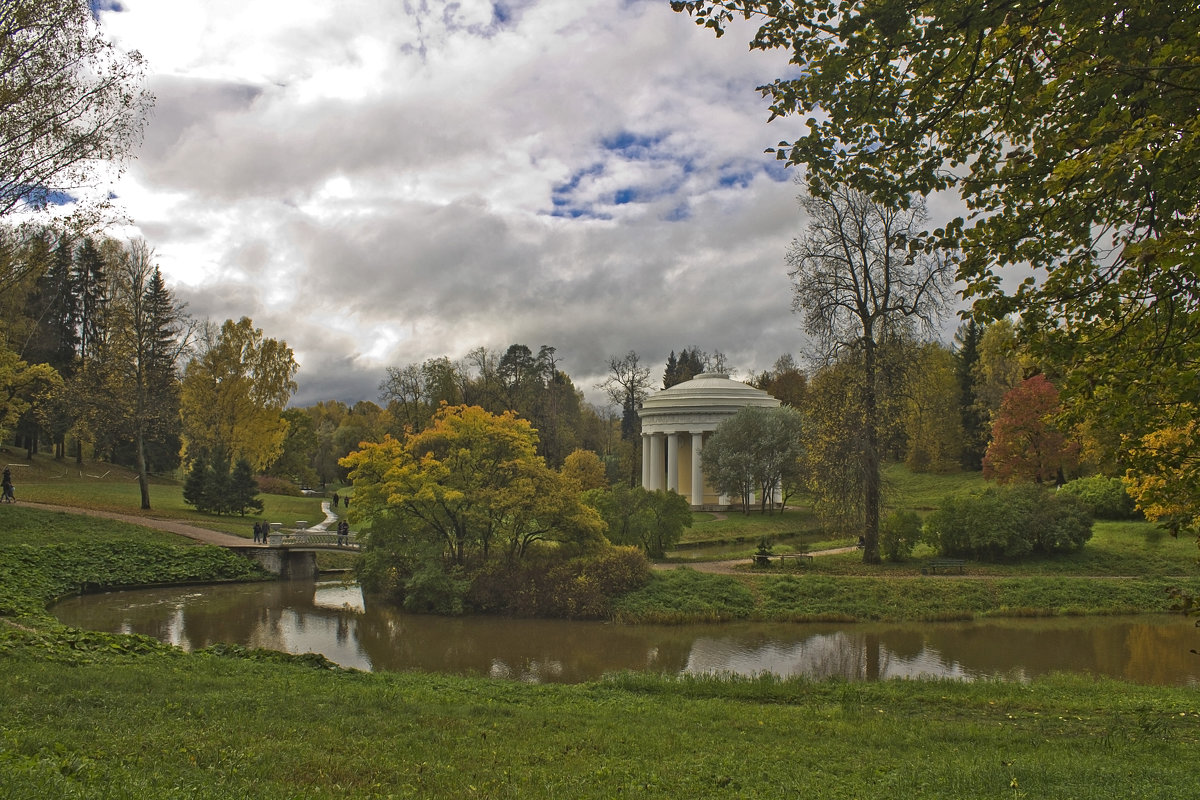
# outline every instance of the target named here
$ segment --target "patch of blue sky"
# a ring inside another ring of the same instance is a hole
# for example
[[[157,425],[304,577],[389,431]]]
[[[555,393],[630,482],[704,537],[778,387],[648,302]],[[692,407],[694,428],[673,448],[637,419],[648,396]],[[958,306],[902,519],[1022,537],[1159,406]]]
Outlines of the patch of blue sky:
[[[120,0],[89,0],[90,8],[93,18],[98,19],[101,12],[111,11],[112,12],[123,12],[126,10]]]
[[[669,157],[669,155],[660,151],[657,146],[666,138],[663,134],[653,135],[639,134],[624,130],[612,135],[601,139],[600,146],[606,150],[630,160],[643,160]]]
[[[75,197],[64,191],[42,187],[28,187],[22,194],[22,198],[27,205],[37,208],[42,208],[54,206],[62,206],[70,204],[76,201]]]
[[[597,163],[576,171],[568,180],[552,187],[551,196],[552,208],[548,213],[552,216],[572,218],[608,219],[610,216],[598,210],[593,203],[588,202],[580,196],[586,194],[583,190],[583,185],[604,173],[604,164]]]

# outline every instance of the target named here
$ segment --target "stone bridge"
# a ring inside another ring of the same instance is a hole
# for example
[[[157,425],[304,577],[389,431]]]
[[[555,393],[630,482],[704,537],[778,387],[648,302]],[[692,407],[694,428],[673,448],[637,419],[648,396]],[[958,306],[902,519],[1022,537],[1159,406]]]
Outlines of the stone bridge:
[[[326,519],[310,527],[307,521],[297,521],[294,528],[284,529],[282,523],[270,523],[265,546],[259,545],[235,548],[254,561],[268,571],[283,578],[311,579],[317,576],[316,551],[357,553],[362,550],[355,533],[351,532],[348,536],[342,536],[326,528],[338,518],[330,512],[329,504],[322,502],[322,508]]]

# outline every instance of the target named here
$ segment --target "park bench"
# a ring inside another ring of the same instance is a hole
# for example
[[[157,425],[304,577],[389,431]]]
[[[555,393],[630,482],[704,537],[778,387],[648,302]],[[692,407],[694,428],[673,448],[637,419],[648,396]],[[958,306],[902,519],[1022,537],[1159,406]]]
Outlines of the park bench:
[[[799,562],[803,560],[812,561],[812,555],[807,553],[788,553],[774,554],[776,553],[765,554],[759,553],[754,556],[755,566],[769,566],[771,558],[778,559],[781,566],[787,559],[795,560]]]
[[[946,558],[942,559],[935,559],[928,562],[925,567],[921,570],[922,574],[937,573],[939,570],[948,571],[953,569],[962,575],[966,563],[964,559],[953,559]]]

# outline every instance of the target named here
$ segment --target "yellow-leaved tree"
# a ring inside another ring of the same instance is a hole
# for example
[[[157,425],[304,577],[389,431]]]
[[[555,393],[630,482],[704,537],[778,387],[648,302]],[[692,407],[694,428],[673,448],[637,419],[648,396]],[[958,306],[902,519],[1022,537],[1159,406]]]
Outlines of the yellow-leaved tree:
[[[605,548],[604,525],[597,512],[581,502],[577,485],[552,468],[536,452],[537,435],[529,422],[508,411],[496,416],[477,406],[444,406],[434,415],[429,428],[399,440],[386,436],[381,443],[367,443],[341,460],[355,489],[351,519],[369,528],[361,572],[364,588],[401,598],[436,585],[438,594],[450,583],[464,579],[463,568],[479,568],[499,556],[510,563],[523,559],[538,542],[545,549],[568,556],[592,552]]]
[[[181,393],[181,409],[185,458],[191,460],[222,454],[234,463],[244,457],[256,471],[263,469],[279,455],[287,429],[282,413],[296,386],[294,377],[298,369],[291,350],[284,341],[268,338],[244,316],[237,322],[228,319],[219,330],[208,329],[201,339],[200,351],[185,367]]]
[[[1126,490],[1149,520],[1158,521],[1174,534],[1184,531],[1200,534],[1200,504],[1196,501],[1200,496],[1200,426],[1195,419],[1196,409],[1192,407],[1186,412],[1192,417],[1176,425],[1158,430],[1141,437],[1140,446],[1133,448],[1130,454],[1134,463],[1125,476]]]

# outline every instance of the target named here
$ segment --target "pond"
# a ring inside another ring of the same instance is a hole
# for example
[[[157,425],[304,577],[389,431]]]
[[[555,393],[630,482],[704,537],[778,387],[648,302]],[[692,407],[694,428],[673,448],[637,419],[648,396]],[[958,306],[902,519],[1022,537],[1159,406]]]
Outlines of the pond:
[[[673,675],[727,673],[873,680],[900,677],[1025,680],[1054,671],[1109,676],[1151,685],[1200,686],[1200,657],[1189,651],[1200,646],[1200,633],[1191,619],[1165,615],[1111,618],[1081,617],[936,623],[856,624],[736,623],[675,626],[628,625],[552,620],[518,620],[490,617],[443,618],[408,614],[394,608],[364,602],[358,587],[341,583],[296,581],[111,592],[68,599],[51,610],[64,624],[85,629],[149,635],[189,650],[224,642],[297,653],[316,652],[341,665],[363,670],[394,671],[413,669],[463,675],[481,675],[532,682],[584,682],[614,671],[630,670]]]

